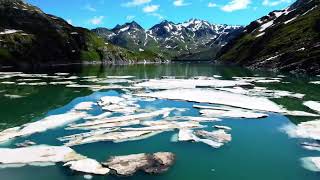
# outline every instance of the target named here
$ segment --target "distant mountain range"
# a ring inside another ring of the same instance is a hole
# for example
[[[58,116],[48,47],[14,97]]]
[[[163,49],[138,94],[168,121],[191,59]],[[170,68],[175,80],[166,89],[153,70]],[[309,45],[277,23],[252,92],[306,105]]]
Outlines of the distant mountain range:
[[[110,43],[123,47],[133,51],[146,51],[158,53],[169,59],[188,59],[193,56],[209,51],[213,52],[206,57],[202,57],[200,58],[212,59],[217,51],[228,42],[242,32],[243,28],[242,26],[235,26],[211,24],[207,21],[195,19],[190,19],[189,21],[182,23],[175,24],[175,23],[165,20],[160,23],[155,25],[151,28],[146,30],[143,28],[135,21],[121,25],[118,25],[112,29],[102,28],[93,29],[92,31],[96,33]],[[194,57],[190,59],[198,59]]]
[[[259,68],[265,68],[277,71],[283,71],[297,73],[320,74],[320,0],[298,0],[288,8],[278,11],[274,11],[263,17],[251,23],[246,27],[241,35],[225,46],[217,56],[221,63],[236,64],[241,65],[256,69]]]

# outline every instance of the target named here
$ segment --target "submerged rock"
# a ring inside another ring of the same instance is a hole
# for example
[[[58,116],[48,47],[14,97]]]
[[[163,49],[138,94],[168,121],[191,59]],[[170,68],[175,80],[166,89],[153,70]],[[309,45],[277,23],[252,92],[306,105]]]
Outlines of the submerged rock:
[[[104,165],[110,169],[113,170],[113,173],[120,176],[131,176],[138,171],[143,171],[147,173],[157,174],[165,172],[172,166],[175,160],[175,156],[173,153],[167,152],[157,152],[159,153],[150,154],[146,154],[144,153],[140,154],[136,154],[124,156],[116,156],[112,157],[104,163],[102,164]]]

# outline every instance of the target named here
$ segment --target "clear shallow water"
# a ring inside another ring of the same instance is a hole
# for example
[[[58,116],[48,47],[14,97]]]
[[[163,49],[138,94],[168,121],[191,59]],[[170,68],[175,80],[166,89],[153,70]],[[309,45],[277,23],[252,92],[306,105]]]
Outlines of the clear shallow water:
[[[232,127],[232,141],[219,149],[214,149],[203,143],[177,142],[171,142],[171,137],[179,131],[165,132],[147,139],[121,143],[101,142],[72,147],[79,153],[103,162],[111,155],[125,155],[134,153],[167,151],[174,152],[177,156],[176,163],[167,173],[155,176],[139,173],[132,177],[124,178],[119,178],[112,176],[94,176],[94,179],[164,179],[168,180],[185,179],[206,179],[229,180],[239,179],[252,180],[303,180],[312,180],[319,179],[320,174],[304,169],[301,164],[300,158],[308,156],[320,156],[320,152],[304,150],[300,145],[301,140],[291,139],[278,129],[289,123],[297,123],[303,121],[313,120],[316,118],[287,117],[277,114],[270,114],[269,118],[255,120],[225,119],[221,122],[203,123],[208,125],[207,130],[212,130],[212,125],[226,125]],[[63,86],[21,86],[0,84],[0,95],[0,129],[17,126],[40,119],[48,115],[64,113],[71,109],[75,104],[85,101],[95,101],[106,95],[118,96],[124,91],[107,90],[93,92],[85,88],[67,88]],[[235,76],[262,76],[275,77],[278,75],[266,72],[253,72],[245,69],[218,67],[205,64],[170,64],[166,65],[148,65],[114,66],[109,67],[93,66],[84,68],[78,67],[65,67],[67,69],[35,71],[38,73],[71,72],[71,75],[104,77],[108,75],[132,75],[139,79],[145,79],[158,78],[162,76],[183,76],[187,77],[220,75],[225,79],[230,79]],[[276,83],[260,85],[272,89],[287,90],[293,92],[306,94],[303,100],[290,98],[275,99],[274,101],[292,110],[300,110],[312,112],[301,104],[306,100],[320,100],[319,85],[308,84],[317,78],[291,76],[283,79],[291,84]],[[84,179],[83,173],[74,173],[60,164],[55,166],[43,167],[36,167],[28,166],[20,168],[12,168],[0,169],[0,179],[12,180],[31,179]],[[66,132],[62,127],[24,138],[19,138],[8,144],[1,145],[4,147],[14,147],[15,143],[22,142],[26,139],[35,141],[39,144],[62,145],[56,138],[68,134],[78,133],[75,131]],[[158,109],[164,107],[176,107],[189,108],[181,115],[195,116],[199,115],[198,110],[191,107],[194,103],[190,102],[163,100],[158,100],[151,102],[139,102],[142,108],[145,107]],[[5,94],[21,95],[26,97],[14,99],[5,97]],[[99,114],[100,110],[93,110],[92,114]]]

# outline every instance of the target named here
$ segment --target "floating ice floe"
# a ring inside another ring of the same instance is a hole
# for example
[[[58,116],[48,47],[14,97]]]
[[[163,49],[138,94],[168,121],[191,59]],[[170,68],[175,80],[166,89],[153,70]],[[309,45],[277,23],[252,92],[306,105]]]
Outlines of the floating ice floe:
[[[93,106],[93,105],[97,104],[93,102],[82,102],[78,104],[74,107],[74,110],[83,111],[87,110],[91,110]]]
[[[139,120],[129,120],[127,121],[113,122],[98,124],[97,125],[83,126],[71,125],[71,126],[67,128],[67,130],[71,130],[75,129],[82,130],[93,130],[105,128],[106,128],[123,127],[135,125],[138,125],[142,122]]]
[[[4,94],[4,97],[7,97],[13,99],[23,98],[26,96],[18,95],[8,94]]]
[[[6,84],[10,85],[15,84],[15,82],[7,81],[2,81],[4,82],[0,82],[2,84]]]
[[[131,115],[124,116],[114,117],[98,120],[93,121],[89,121],[84,123],[70,126],[72,128],[80,128],[93,126],[106,124],[111,123],[124,122],[129,121],[146,119],[156,117],[162,115],[162,116],[167,114],[174,110],[173,108],[165,108],[163,109],[147,113],[143,113]]]
[[[6,31],[0,32],[0,35],[9,34],[17,33],[20,32],[24,32],[21,30],[7,29],[4,30]]]
[[[309,108],[319,113],[320,113],[320,102],[312,101],[309,101],[302,103]]]
[[[231,135],[226,133],[224,130],[219,130],[211,132],[203,131],[204,130],[194,132],[193,130],[187,129],[181,129],[179,132],[178,137],[178,141],[186,141],[201,142],[206,144],[214,148],[218,148],[222,146],[226,143],[230,141],[231,141]],[[200,136],[204,138],[197,137]]]
[[[320,85],[320,81],[312,81],[309,83],[313,84]]]
[[[146,97],[150,97],[162,99],[178,100],[182,100],[203,103],[209,103],[225,105],[242,108],[247,109],[274,112],[283,112],[287,111],[280,106],[266,98],[262,97],[255,97],[232,93],[206,89],[175,89],[173,90],[167,90],[156,92],[149,93],[137,94],[137,96]]]
[[[91,159],[80,159],[82,160],[70,161],[64,164],[64,166],[68,166],[71,169],[80,172],[93,174],[104,175],[108,174],[110,171],[110,169],[108,168],[103,167],[100,163],[95,160]]]
[[[28,83],[25,85],[34,86],[44,86],[48,84],[45,82],[35,82],[33,83]]]
[[[205,127],[194,121],[182,121],[184,122],[168,121],[161,120],[157,121],[145,121],[140,123],[145,126],[147,127],[131,128],[132,127],[126,128],[121,128],[121,130],[128,131],[170,131],[176,129],[185,129],[200,128]]]
[[[63,114],[53,115],[47,117],[41,120],[23,125],[23,126],[7,129],[1,132],[0,133],[0,142],[5,142],[14,138],[26,136],[46,131],[49,129],[53,129],[81,119],[87,116],[87,113],[85,112],[70,111],[68,112]]]
[[[55,73],[55,75],[62,76],[66,76],[70,74],[71,73]]]
[[[230,131],[233,129],[227,126],[215,125],[214,124],[214,128],[219,129]]]
[[[135,84],[134,86],[139,87],[141,87],[153,89],[170,89],[187,88],[208,87],[225,87],[242,86],[251,85],[250,83],[242,81],[224,80],[220,80],[212,78],[207,78],[209,79],[159,79],[161,80],[154,79],[144,82]]]
[[[259,118],[263,118],[268,117],[268,114],[254,112],[237,108],[227,107],[220,107],[208,106],[204,106],[194,105],[195,108],[203,109],[199,111],[204,116],[208,117],[233,118],[250,118],[254,119]]]
[[[150,137],[157,134],[161,133],[162,132],[154,131],[129,131],[125,132],[113,132],[102,134],[95,134],[91,136],[87,137],[80,137],[73,140],[71,140],[64,144],[67,146],[72,146],[85,144],[103,141],[111,141],[117,143],[121,142],[128,141],[138,140]]]
[[[312,143],[306,142],[300,144],[304,147],[302,148],[304,148],[308,150],[311,150],[320,151],[320,144],[316,142]]]
[[[108,90],[125,89],[141,89],[138,87],[127,86],[115,85],[104,86],[98,85],[83,85],[77,84],[73,83],[75,84],[70,84],[66,85],[66,87],[73,88],[88,88],[94,91],[104,90]]]
[[[102,175],[108,174],[110,170],[104,167],[98,162],[96,160],[90,159],[77,153],[72,149],[68,147],[64,146],[37,145],[37,146],[26,147],[13,149],[7,148],[0,148],[0,167],[4,168],[7,167],[19,167],[27,165],[42,166],[46,166],[55,165],[55,163],[61,163],[59,162],[65,163],[64,166],[69,166],[73,170],[86,173]]]
[[[208,117],[228,118],[246,118],[255,119],[268,117],[268,115],[267,114],[251,112],[250,111],[238,110],[221,110],[203,109],[205,110],[200,110],[201,115]]]
[[[89,116],[84,118],[84,119],[89,120],[96,120],[105,118],[112,115],[112,113],[110,112],[104,112],[104,113],[94,116]]]
[[[212,140],[212,141],[220,143],[224,143],[223,144],[231,141],[231,135],[227,133],[223,130],[218,130],[210,132],[203,130],[198,130],[194,131],[194,134],[199,137]]]
[[[133,83],[134,81],[127,79],[105,79],[107,80],[98,81],[98,83],[104,83],[111,84],[126,83]]]
[[[172,116],[174,117],[169,117],[165,118],[165,120],[170,121],[188,121],[203,122],[215,122],[220,121],[222,120],[218,118],[206,117],[202,117],[186,116]]]
[[[110,105],[102,107],[103,110],[113,112],[122,113],[128,115],[132,114],[138,110],[139,109],[139,105],[129,105],[125,103],[121,103],[123,104],[117,104],[119,105],[113,104],[115,105]]]
[[[301,111],[287,111],[283,113],[284,115],[295,116],[310,117],[318,117],[320,116],[319,114],[315,114],[307,112]]]
[[[318,172],[320,171],[320,157],[306,157],[301,159],[302,162],[302,166],[308,170]]]
[[[75,82],[69,81],[62,81],[58,82],[51,82],[48,84],[53,85],[66,85],[75,84]]]
[[[320,120],[313,120],[315,121],[311,121],[303,122],[297,125],[289,124],[281,128],[281,130],[288,134],[290,137],[297,138],[304,138],[316,140],[320,140]]]
[[[246,95],[251,96],[262,96],[270,98],[274,98],[291,97],[301,99],[305,96],[305,94],[295,93],[287,91],[277,90],[270,90],[264,87],[255,87],[251,89],[247,89],[240,87],[234,87],[232,88],[217,88],[218,90],[225,91],[233,93]]]
[[[280,77],[272,77],[274,78],[268,77],[233,77],[233,79],[240,81],[250,82],[265,83],[273,83],[277,82],[275,83],[281,82],[282,78]]]
[[[107,78],[114,79],[132,79],[136,77],[134,76],[107,76]]]
[[[84,159],[84,156],[77,154],[75,151],[68,147],[62,146],[57,146],[37,145],[39,146],[35,146],[20,148],[13,149],[7,148],[0,148],[0,164],[5,165],[37,165],[35,164],[44,165],[52,165],[52,163],[63,162],[67,162],[71,161]]]
[[[41,79],[17,79],[17,81],[41,81]]]
[[[116,175],[123,176],[131,176],[138,171],[143,171],[147,173],[156,174],[162,173],[167,171],[173,164],[175,160],[175,156],[173,153],[167,152],[157,152],[159,153],[147,154],[144,153],[140,154],[135,154],[124,156],[116,156],[112,157],[104,163],[102,164],[112,170]]]
[[[25,147],[32,146],[36,145],[36,143],[32,141],[28,140],[25,141],[20,143],[16,143],[15,146],[18,147]]]
[[[281,81],[277,79],[273,79],[271,80],[260,80],[254,81],[257,83],[280,83]]]
[[[125,101],[125,99],[121,97],[115,96],[103,96],[105,97],[101,97],[98,103],[100,106],[104,106],[113,104],[117,104],[121,102]]]
[[[100,135],[105,134],[111,132],[118,131],[121,129],[119,128],[102,128],[104,129],[95,130],[83,133],[69,135],[62,137],[58,138],[59,141],[64,141],[62,142],[68,141],[72,141],[76,140],[80,138],[84,138],[96,135]]]

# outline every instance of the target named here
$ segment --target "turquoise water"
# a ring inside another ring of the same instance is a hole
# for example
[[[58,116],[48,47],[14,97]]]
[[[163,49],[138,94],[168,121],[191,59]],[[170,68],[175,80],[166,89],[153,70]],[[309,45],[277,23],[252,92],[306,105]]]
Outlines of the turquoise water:
[[[113,176],[94,176],[93,179],[125,179],[144,180],[157,179],[174,180],[178,179],[225,180],[233,180],[237,179],[248,180],[314,180],[319,179],[320,174],[304,169],[301,164],[300,158],[308,156],[320,156],[320,152],[304,150],[301,146],[301,140],[288,138],[290,137],[279,129],[288,124],[311,120],[316,118],[287,117],[279,114],[270,113],[268,118],[262,119],[231,119],[225,118],[222,122],[202,123],[208,126],[207,130],[213,130],[212,125],[226,125],[231,127],[232,141],[219,149],[215,149],[205,144],[186,142],[172,142],[171,138],[179,131],[165,132],[147,139],[122,143],[100,142],[72,147],[79,153],[104,162],[109,156],[148,152],[169,151],[175,153],[177,157],[175,165],[166,173],[159,175],[148,175],[140,172],[131,177],[121,178]],[[0,84],[0,95],[0,129],[4,129],[40,119],[48,115],[65,113],[76,104],[85,101],[98,101],[100,97],[108,95],[117,96],[126,92],[119,90],[106,90],[94,92],[84,88],[67,88],[63,85],[55,86],[51,85],[45,86],[23,86]],[[183,76],[187,77],[220,75],[225,79],[230,79],[235,76],[262,76],[275,77],[279,74],[264,72],[255,72],[240,68],[231,68],[221,67],[205,64],[169,64],[165,65],[141,65],[101,67],[103,66],[75,67],[57,70],[53,69],[49,70],[34,71],[33,73],[51,73],[64,71],[79,76],[93,76],[104,77],[108,75],[132,75],[139,79],[145,79],[158,78],[162,76]],[[44,180],[84,179],[85,174],[74,172],[58,163],[56,166],[42,167],[27,166],[19,168],[10,168],[0,169],[0,179],[11,180],[20,180],[25,179]],[[261,85],[271,89],[288,90],[292,92],[307,94],[302,100],[290,98],[275,99],[274,101],[292,110],[302,110],[312,112],[302,105],[302,101],[309,100],[320,100],[319,85],[313,85],[308,82],[317,78],[290,76],[283,79],[291,84],[274,83]],[[18,138],[10,143],[1,145],[3,147],[14,147],[15,143],[31,140],[39,144],[62,145],[56,138],[69,134],[77,133],[79,131],[66,131],[62,127],[23,138]],[[166,100],[156,100],[151,102],[140,101],[141,108],[145,107],[159,109],[165,107],[189,108],[181,115],[192,116],[199,116],[199,111],[191,107],[198,103]],[[8,98],[3,95],[12,94],[25,96],[21,98]],[[100,114],[100,110],[95,109],[89,113]]]

